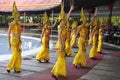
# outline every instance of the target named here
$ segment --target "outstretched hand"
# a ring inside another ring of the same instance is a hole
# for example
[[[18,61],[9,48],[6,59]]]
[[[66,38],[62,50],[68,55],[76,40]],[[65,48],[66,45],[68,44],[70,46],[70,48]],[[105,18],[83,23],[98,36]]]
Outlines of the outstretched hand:
[[[74,3],[75,2],[71,2],[70,5],[70,7],[71,5],[70,10],[73,10],[75,8]]]
[[[98,8],[96,8],[94,15],[95,16],[97,16]]]
[[[67,19],[66,22],[70,16],[71,13],[75,7],[74,8],[74,3],[72,3],[74,2],[70,3],[70,7],[71,6],[69,11],[67,15]]]

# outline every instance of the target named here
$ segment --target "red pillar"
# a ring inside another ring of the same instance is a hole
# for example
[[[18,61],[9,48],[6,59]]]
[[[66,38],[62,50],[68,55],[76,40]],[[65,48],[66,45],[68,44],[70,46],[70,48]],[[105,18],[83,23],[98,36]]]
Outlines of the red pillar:
[[[110,11],[109,16],[109,24],[108,35],[109,33],[108,38],[108,42],[110,42],[110,40],[111,28],[112,25],[111,24],[112,12],[114,4],[115,3],[112,3],[108,6]]]
[[[6,18],[7,14],[6,13],[2,14],[4,15],[5,24],[4,28],[5,32],[7,27],[6,22]]]

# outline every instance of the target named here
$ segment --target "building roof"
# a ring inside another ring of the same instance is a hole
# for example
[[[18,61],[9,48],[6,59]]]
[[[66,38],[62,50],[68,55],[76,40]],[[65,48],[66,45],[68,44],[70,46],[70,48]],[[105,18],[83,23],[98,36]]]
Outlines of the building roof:
[[[38,11],[47,10],[57,6],[60,5],[61,1],[61,0],[0,0],[0,11],[3,12],[11,12],[12,10],[13,2],[15,1],[18,9],[20,11]]]
[[[12,9],[12,5],[14,1],[15,1],[18,9],[18,11],[23,12],[27,12],[33,14],[39,14],[44,12],[45,11],[49,12],[50,13],[51,13],[53,9],[54,13],[59,13],[60,11],[60,5],[62,1],[62,0],[0,0],[0,12],[2,12],[11,13]],[[75,11],[77,11],[79,10],[79,12],[82,7],[84,7],[86,9],[96,7],[107,5],[108,5],[115,2],[117,0],[64,0],[65,8],[65,10],[67,13],[70,7],[70,2],[74,2],[75,8],[76,6]]]

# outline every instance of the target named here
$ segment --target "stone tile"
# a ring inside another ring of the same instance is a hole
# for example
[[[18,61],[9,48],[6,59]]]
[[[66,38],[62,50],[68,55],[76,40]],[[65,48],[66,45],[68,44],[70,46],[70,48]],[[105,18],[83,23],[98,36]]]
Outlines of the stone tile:
[[[101,61],[100,62],[100,63],[105,64],[109,64],[115,66],[120,66],[119,60],[118,62],[116,62],[112,60],[103,60]]]
[[[119,80],[119,78],[110,76],[102,75],[91,74],[87,74],[83,76],[80,78],[81,79],[80,80],[82,79],[85,80],[83,79],[88,80]],[[79,79],[78,79],[78,80],[79,80]]]
[[[95,75],[93,74],[87,74],[83,76],[82,75],[81,79],[85,79],[92,80],[107,80],[107,77]]]
[[[94,69],[92,70],[87,73],[92,74],[101,75],[105,76],[109,76],[116,77],[120,78],[120,73],[115,74],[117,73],[115,72],[102,70],[98,70]]]
[[[12,69],[10,74],[7,73],[6,68],[0,67],[0,75],[5,75],[1,77],[5,78],[4,77],[4,76],[8,76],[9,74],[9,76],[20,77],[31,74],[35,73],[30,71],[21,70],[21,73],[15,73],[14,70],[13,71]],[[0,78],[0,80],[1,80],[1,79]]]
[[[0,73],[0,80],[4,80],[7,76],[8,78],[8,75]]]
[[[92,69],[96,70],[100,70],[107,71],[116,72],[120,73],[120,67],[119,69],[120,66],[110,67],[112,66],[106,66],[102,65],[104,66],[97,65]]]
[[[0,61],[1,66],[0,64],[1,67],[6,67],[8,63],[8,61]]]
[[[110,67],[114,67],[119,68],[120,66],[120,65],[112,63],[113,64],[108,63],[104,61],[100,61],[97,65],[97,66],[101,66]]]
[[[120,59],[119,57],[114,57],[109,55],[105,55],[103,59],[104,60],[110,60],[119,61]]]
[[[29,71],[21,70],[21,73],[15,73],[13,70],[10,74],[10,76],[18,77],[22,77],[28,75],[36,73],[34,72]]]
[[[6,67],[0,67],[0,74],[8,74],[6,70]]]
[[[24,70],[34,72],[38,72],[42,71],[47,70],[47,68],[39,67],[26,65],[22,65],[22,70]]]
[[[36,67],[49,68],[51,68],[53,66],[53,62],[52,64],[51,61],[48,63],[40,63],[37,61],[25,61],[21,64],[23,65]]]
[[[0,74],[0,80],[16,80],[21,79],[19,77],[8,75]]]

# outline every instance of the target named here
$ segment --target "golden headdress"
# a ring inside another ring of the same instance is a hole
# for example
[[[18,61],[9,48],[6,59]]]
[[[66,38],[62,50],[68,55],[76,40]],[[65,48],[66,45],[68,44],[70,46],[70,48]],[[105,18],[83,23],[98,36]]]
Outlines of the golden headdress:
[[[81,19],[79,20],[83,22],[81,23],[86,23],[86,16],[85,16],[83,8],[81,8],[81,14],[80,12]]]
[[[13,6],[12,16],[14,19],[18,19],[20,16],[20,14],[17,9],[16,3],[14,1]]]
[[[49,20],[46,10],[44,13],[43,20],[43,24],[47,23]]]
[[[65,5],[61,4],[61,12],[59,14],[59,18],[58,16],[59,21],[62,20],[64,20],[65,22],[66,18],[66,15],[64,11],[64,6]]]

